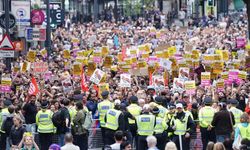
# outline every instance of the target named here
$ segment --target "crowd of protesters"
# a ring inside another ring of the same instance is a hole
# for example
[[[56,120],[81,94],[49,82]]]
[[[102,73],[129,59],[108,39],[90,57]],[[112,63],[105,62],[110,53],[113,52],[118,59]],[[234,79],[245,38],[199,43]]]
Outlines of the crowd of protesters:
[[[203,149],[223,150],[238,149],[249,149],[250,125],[249,126],[250,104],[249,98],[250,88],[248,72],[249,68],[249,46],[247,42],[247,24],[242,19],[237,22],[231,22],[229,17],[214,26],[207,23],[194,27],[191,21],[188,27],[170,26],[166,28],[158,22],[148,21],[140,18],[136,21],[107,22],[79,24],[68,24],[66,28],[57,28],[52,34],[52,52],[40,48],[40,46],[30,48],[29,52],[24,52],[12,62],[12,70],[8,70],[2,60],[0,65],[1,81],[1,111],[0,115],[1,135],[0,145],[1,149],[40,149],[44,150],[51,149],[79,149],[83,150],[88,149],[88,128],[101,128],[102,134],[102,142],[106,149],[131,149],[135,147],[139,150],[148,149],[152,150],[161,149],[190,149],[190,137],[195,134],[196,130],[200,128]],[[45,63],[44,72],[36,72],[36,63]],[[211,73],[204,87],[202,72]],[[51,145],[53,136],[58,137],[58,144]],[[99,77],[98,70],[105,73],[99,80],[93,78]],[[39,144],[34,141],[35,132],[39,137]],[[191,87],[188,81],[194,81],[195,85]],[[190,69],[186,72],[182,72],[182,67]],[[208,59],[205,55],[210,55],[213,59]],[[123,74],[130,75],[125,80]],[[75,69],[80,65],[80,69]]]

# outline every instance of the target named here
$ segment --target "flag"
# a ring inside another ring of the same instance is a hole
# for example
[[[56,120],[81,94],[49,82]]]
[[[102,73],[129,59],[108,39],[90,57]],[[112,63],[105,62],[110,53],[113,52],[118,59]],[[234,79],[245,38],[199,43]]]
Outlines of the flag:
[[[32,77],[29,89],[28,91],[29,95],[37,95],[37,94],[39,91],[38,85],[35,78],[33,77]]]
[[[85,92],[89,90],[87,84],[86,83],[85,74],[84,76],[84,71],[82,71],[81,78],[81,87],[83,92]]]

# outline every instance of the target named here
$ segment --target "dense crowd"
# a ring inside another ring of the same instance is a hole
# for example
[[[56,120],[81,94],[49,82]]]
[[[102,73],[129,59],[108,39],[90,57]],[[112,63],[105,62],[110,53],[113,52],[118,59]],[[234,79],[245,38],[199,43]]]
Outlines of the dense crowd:
[[[65,28],[59,27],[52,34],[52,43],[51,52],[38,46],[30,48],[28,52],[22,52],[12,63],[11,72],[7,69],[4,63],[0,63],[1,83],[1,111],[0,115],[1,135],[0,145],[1,149],[39,149],[43,150],[54,149],[77,149],[84,150],[88,149],[88,129],[101,128],[102,136],[102,142],[106,149],[130,149],[134,147],[139,150],[149,149],[154,150],[173,149],[190,150],[190,136],[195,136],[198,129],[200,129],[203,149],[223,150],[238,149],[249,149],[250,125],[249,126],[250,104],[249,98],[250,88],[248,71],[250,62],[249,55],[250,47],[247,42],[247,24],[242,19],[237,22],[231,22],[230,18],[226,18],[221,22],[214,25],[205,24],[201,27],[194,26],[190,21],[189,27],[172,26],[167,28],[155,27],[159,22],[149,22],[139,17],[138,21],[107,22],[79,24],[68,24]],[[52,139],[55,135],[58,139],[58,145],[52,143]],[[34,142],[35,133],[38,133],[39,143]]]

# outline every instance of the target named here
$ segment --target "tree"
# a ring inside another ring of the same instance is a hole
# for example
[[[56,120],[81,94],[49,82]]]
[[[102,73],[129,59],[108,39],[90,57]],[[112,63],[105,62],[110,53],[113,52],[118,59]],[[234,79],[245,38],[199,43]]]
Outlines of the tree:
[[[246,5],[248,18],[248,41],[250,37],[250,1],[248,0],[243,0]]]

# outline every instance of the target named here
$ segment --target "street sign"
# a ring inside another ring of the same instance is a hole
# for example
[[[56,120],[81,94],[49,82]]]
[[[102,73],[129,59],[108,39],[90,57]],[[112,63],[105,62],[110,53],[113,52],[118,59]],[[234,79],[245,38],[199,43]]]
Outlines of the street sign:
[[[15,48],[11,40],[10,41],[10,37],[6,34],[5,34],[1,42],[0,43],[0,50],[15,50]]]
[[[16,23],[16,20],[13,14],[9,14],[9,27],[10,29],[14,27]],[[5,21],[6,17],[5,13],[1,15],[0,18],[0,27],[4,29],[6,29],[6,25]]]
[[[58,2],[51,2],[50,5],[50,12],[51,22],[49,23],[56,25],[61,25],[63,23],[64,19],[64,12],[62,7],[62,3]]]
[[[18,25],[30,25],[30,1],[14,1],[12,0],[11,3],[11,11],[15,16],[17,20],[18,21],[16,21]]]
[[[26,28],[26,32],[25,36],[27,41],[32,41],[33,39],[33,34],[32,36],[33,30],[33,28]]]
[[[3,37],[2,41],[0,43],[0,57],[5,58],[10,58],[14,57],[14,52],[15,48],[13,44],[10,39],[10,38],[6,33]]]

